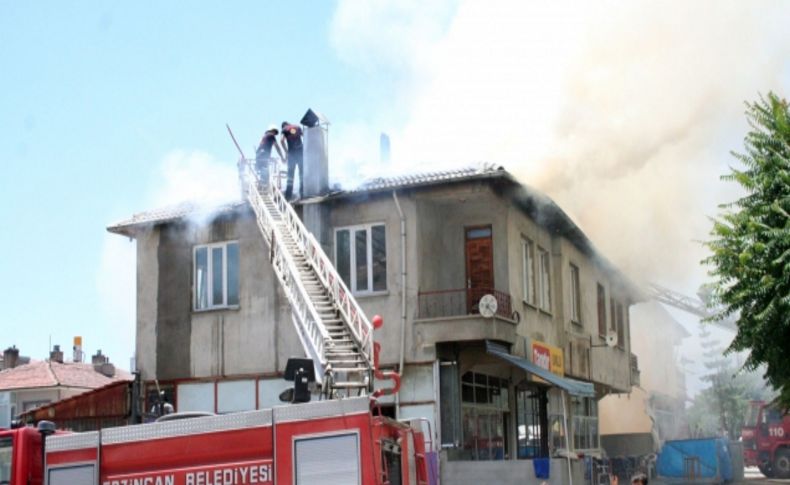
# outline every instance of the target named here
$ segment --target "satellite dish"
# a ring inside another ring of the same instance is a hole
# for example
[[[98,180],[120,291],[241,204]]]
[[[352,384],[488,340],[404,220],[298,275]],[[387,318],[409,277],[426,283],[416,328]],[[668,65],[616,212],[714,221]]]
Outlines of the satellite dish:
[[[605,338],[605,342],[607,346],[611,348],[616,346],[618,343],[618,336],[617,332],[613,330],[609,330]]]
[[[485,318],[490,318],[494,316],[497,310],[498,306],[497,300],[492,294],[487,294],[482,296],[479,302],[478,306],[480,314]]]

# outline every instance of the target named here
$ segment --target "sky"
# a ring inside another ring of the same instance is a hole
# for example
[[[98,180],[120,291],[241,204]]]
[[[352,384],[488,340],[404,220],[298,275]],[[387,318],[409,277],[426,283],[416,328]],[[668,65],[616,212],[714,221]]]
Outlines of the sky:
[[[285,120],[298,121],[308,107],[321,111],[330,121],[330,179],[347,187],[371,176],[490,162],[503,165],[522,181],[552,196],[591,238],[600,251],[636,281],[655,281],[690,295],[706,280],[703,245],[718,204],[738,196],[734,188],[720,181],[745,134],[744,102],[772,89],[786,96],[790,80],[790,4],[779,2],[538,2],[504,1],[348,0],[305,2],[33,2],[0,1],[0,204],[0,302],[6,310],[0,320],[0,346],[18,345],[23,355],[44,358],[51,342],[69,348],[72,337],[79,334],[89,355],[99,349],[124,368],[134,352],[135,243],[106,232],[106,226],[142,211],[192,198],[211,202],[236,196],[235,151],[223,126],[228,122],[249,156],[267,125]],[[392,137],[392,162],[384,165],[378,161],[378,142],[381,131]],[[692,336],[687,343],[689,353],[699,346]]]

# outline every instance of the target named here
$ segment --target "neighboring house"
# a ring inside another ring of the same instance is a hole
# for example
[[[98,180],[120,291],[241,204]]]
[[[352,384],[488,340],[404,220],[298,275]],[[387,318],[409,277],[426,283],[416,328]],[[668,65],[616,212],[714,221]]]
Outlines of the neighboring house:
[[[663,442],[667,440],[688,438],[688,429],[685,408],[687,398],[684,373],[680,364],[679,347],[684,339],[691,335],[674,319],[660,303],[652,301],[633,306],[631,310],[632,350],[639,358],[641,371],[639,379],[629,395],[606,396],[600,403],[602,445],[610,456],[638,456],[657,452]]]
[[[404,417],[428,417],[442,450],[442,477],[454,484],[488,477],[473,462],[499,460],[500,482],[533,473],[529,458],[555,456],[569,435],[570,448],[590,454],[600,453],[597,399],[611,393],[626,393],[631,389],[633,372],[628,309],[643,296],[595,247],[566,214],[546,196],[521,184],[503,168],[484,167],[374,180],[354,190],[310,193],[296,206],[368,316],[382,315],[385,323],[374,338],[382,344],[382,364],[393,369],[403,359],[403,385],[396,399],[382,400],[384,413]],[[179,411],[202,410],[222,413],[278,405],[278,394],[291,385],[281,379],[287,358],[304,354],[291,320],[291,309],[269,262],[269,250],[257,229],[255,216],[247,204],[238,201],[207,212],[187,204],[158,211],[142,213],[107,229],[137,241],[137,324],[136,361],[150,397],[159,382]],[[311,187],[310,177],[326,178],[326,162],[305,157],[305,186]],[[491,319],[481,316],[478,301],[485,294],[494,295],[499,307]],[[604,344],[607,333],[619,336],[614,347]],[[551,464],[562,474],[564,460]],[[569,433],[565,431],[563,411],[567,410]]]
[[[126,371],[115,369],[99,351],[93,358],[94,364],[63,362],[63,354],[56,345],[48,361],[35,361],[7,368],[0,372],[0,427],[8,427],[12,419],[21,414],[41,406],[97,388],[119,380],[131,380],[132,376]],[[18,350],[13,347],[5,351],[5,362],[9,364],[9,355],[18,355]]]

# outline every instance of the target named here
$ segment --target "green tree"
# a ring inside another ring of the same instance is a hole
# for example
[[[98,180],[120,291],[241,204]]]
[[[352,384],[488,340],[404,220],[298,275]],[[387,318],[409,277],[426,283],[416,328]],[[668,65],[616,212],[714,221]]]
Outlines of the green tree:
[[[723,214],[713,221],[712,239],[705,244],[713,253],[703,261],[711,267],[709,274],[714,278],[712,299],[723,308],[717,318],[736,317],[738,329],[728,351],[749,351],[744,368],[754,370],[764,364],[766,380],[779,392],[779,401],[786,408],[790,407],[790,266],[790,114],[787,101],[772,93],[753,103],[747,103],[746,117],[751,128],[745,138],[745,153],[732,153],[743,167],[734,167],[721,179],[738,183],[746,194],[734,202],[720,206]]]
[[[696,395],[688,413],[689,424],[693,437],[727,436],[734,440],[739,438],[749,405],[749,400],[768,400],[771,396],[762,378],[755,372],[739,372],[738,355],[724,355],[719,342],[711,337],[711,333],[705,328],[700,335],[700,344],[703,351],[704,365],[709,372],[701,378],[709,385]]]

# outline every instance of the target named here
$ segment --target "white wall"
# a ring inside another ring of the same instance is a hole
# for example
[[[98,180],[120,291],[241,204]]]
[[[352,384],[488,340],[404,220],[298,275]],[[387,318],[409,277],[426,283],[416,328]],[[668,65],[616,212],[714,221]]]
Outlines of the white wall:
[[[236,380],[232,381],[222,381],[217,384],[217,412],[221,414],[228,413],[252,410],[256,409],[256,388],[254,380]]]
[[[214,412],[214,382],[208,382],[206,383],[199,383],[179,384],[177,387],[177,412],[194,411]]]

